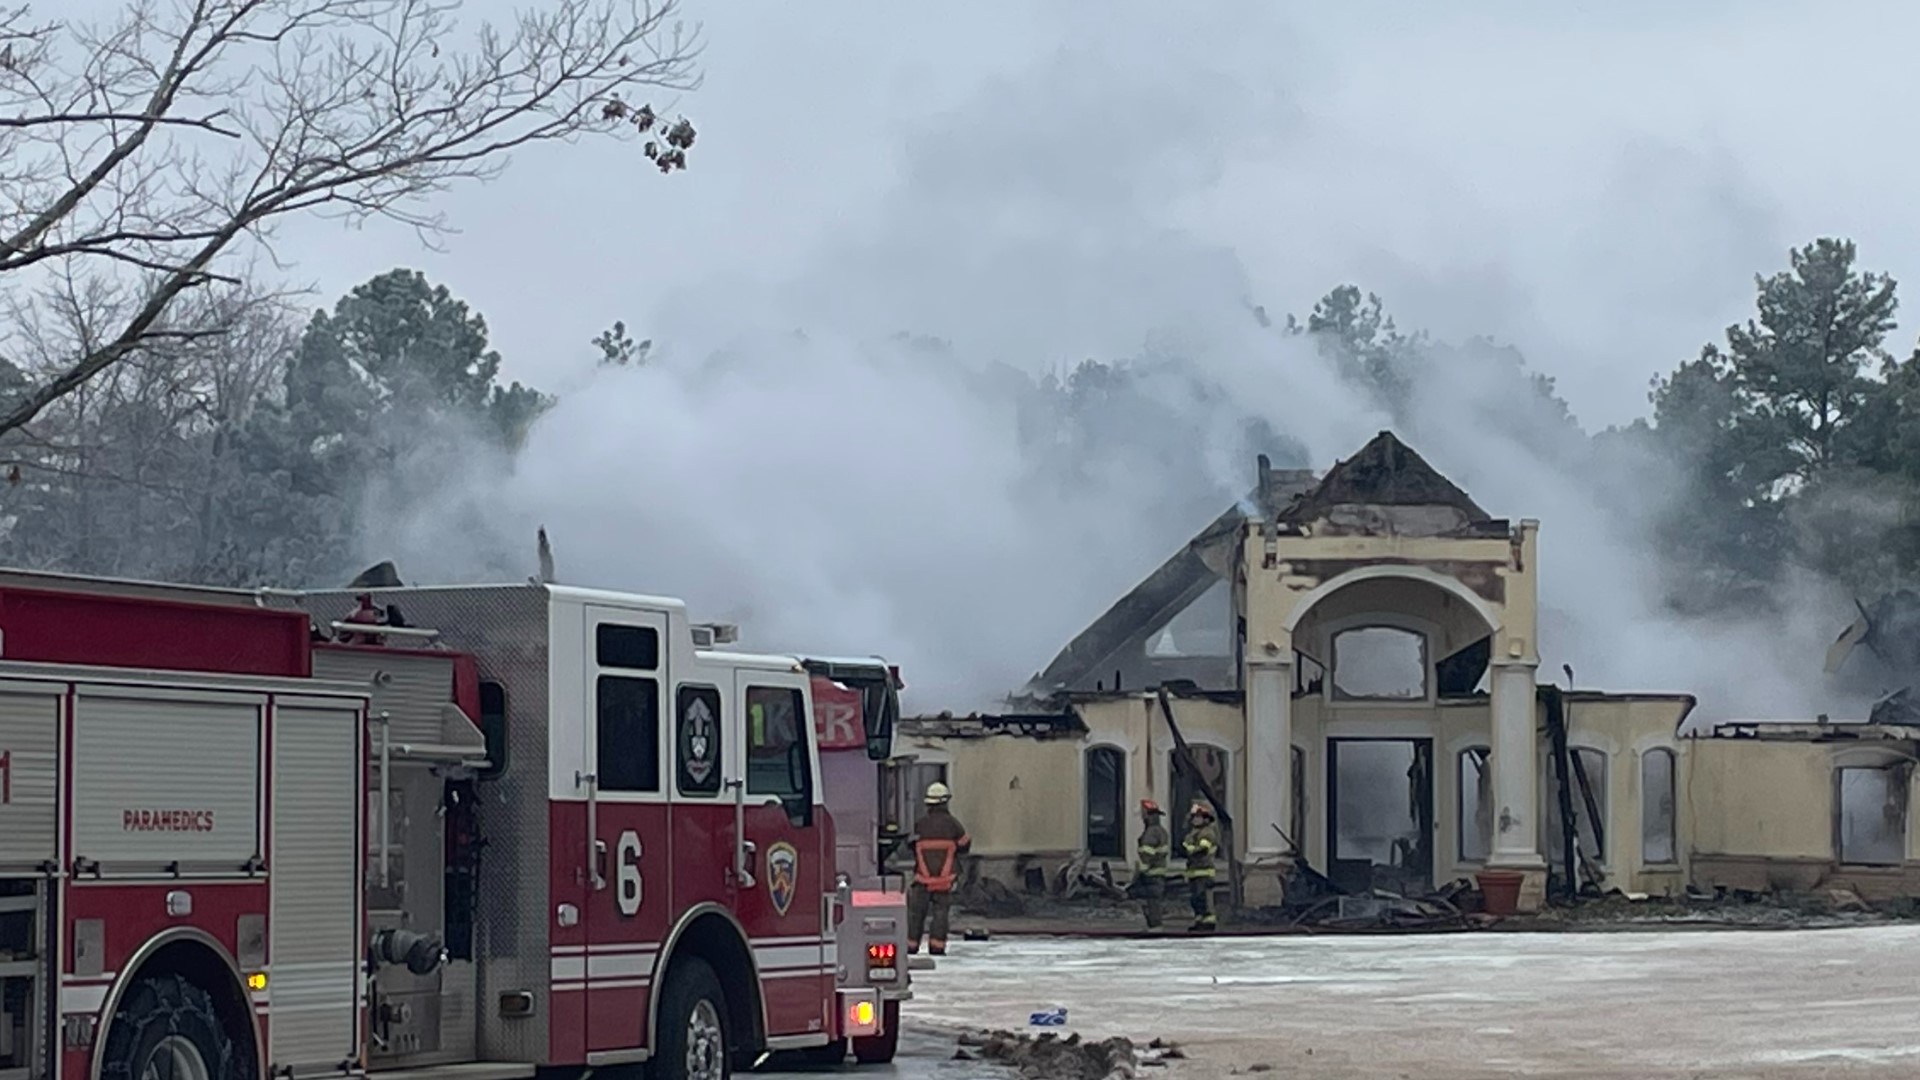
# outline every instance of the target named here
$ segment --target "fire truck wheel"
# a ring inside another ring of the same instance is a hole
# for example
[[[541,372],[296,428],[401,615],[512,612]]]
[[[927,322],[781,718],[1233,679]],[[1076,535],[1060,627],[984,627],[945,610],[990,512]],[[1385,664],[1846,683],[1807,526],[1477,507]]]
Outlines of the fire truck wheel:
[[[254,1070],[229,1037],[216,1012],[213,1000],[205,991],[176,975],[143,977],[131,986],[115,1013],[112,1029],[105,1048],[102,1075],[110,1080],[250,1080]]]
[[[883,1003],[883,1032],[876,1036],[851,1039],[852,1049],[856,1061],[862,1064],[885,1064],[893,1061],[898,1047],[900,1020],[900,1003],[896,1000],[888,1000]]]
[[[712,969],[704,960],[690,956],[676,959],[662,996],[659,1018],[659,1054],[653,1061],[652,1080],[725,1080],[732,1075],[730,1027],[724,990]]]

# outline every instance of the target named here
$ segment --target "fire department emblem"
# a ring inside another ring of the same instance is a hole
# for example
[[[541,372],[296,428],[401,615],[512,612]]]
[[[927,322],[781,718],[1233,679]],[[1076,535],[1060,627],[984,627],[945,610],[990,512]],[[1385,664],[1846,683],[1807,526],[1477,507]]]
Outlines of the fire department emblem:
[[[797,891],[798,853],[789,843],[781,842],[772,846],[767,856],[769,894],[777,914],[783,917],[788,910]]]
[[[684,768],[689,782],[694,786],[705,786],[715,767],[715,720],[705,701],[695,697],[687,709],[682,724],[682,737],[685,748]]]

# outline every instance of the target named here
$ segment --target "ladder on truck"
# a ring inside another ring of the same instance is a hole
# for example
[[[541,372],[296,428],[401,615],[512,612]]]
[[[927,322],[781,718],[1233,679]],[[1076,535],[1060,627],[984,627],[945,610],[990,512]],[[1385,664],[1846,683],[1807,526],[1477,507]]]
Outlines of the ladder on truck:
[[[49,962],[56,951],[49,946],[53,924],[48,901],[54,882],[47,878],[0,878],[0,1080],[43,1080],[51,1075],[56,1010]]]

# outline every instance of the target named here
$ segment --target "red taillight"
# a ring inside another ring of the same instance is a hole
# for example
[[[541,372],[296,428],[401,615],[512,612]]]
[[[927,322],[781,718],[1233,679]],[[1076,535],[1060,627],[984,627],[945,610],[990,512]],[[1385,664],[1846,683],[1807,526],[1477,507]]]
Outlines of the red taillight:
[[[891,943],[870,944],[867,951],[870,961],[879,962],[891,961],[896,956],[896,946]]]

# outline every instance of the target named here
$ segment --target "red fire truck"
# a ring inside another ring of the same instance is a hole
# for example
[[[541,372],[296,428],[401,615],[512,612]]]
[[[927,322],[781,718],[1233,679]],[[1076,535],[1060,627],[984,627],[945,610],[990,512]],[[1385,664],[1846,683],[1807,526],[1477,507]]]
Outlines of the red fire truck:
[[[417,1080],[503,1080],[642,1063],[654,1077],[722,1077],[777,1050],[890,1059],[907,981],[901,896],[835,870],[838,848],[815,729],[817,694],[840,707],[857,698],[862,757],[885,758],[897,709],[898,674],[882,661],[816,660],[725,651],[730,629],[692,623],[678,600],[538,584],[309,593],[190,590],[123,582],[0,576],[0,1080],[257,1080],[378,1073]]]

